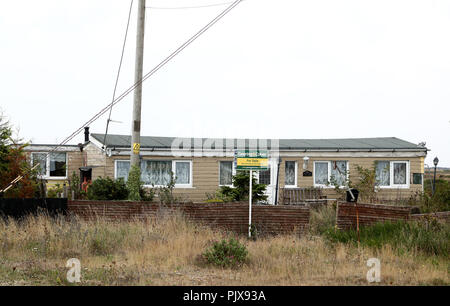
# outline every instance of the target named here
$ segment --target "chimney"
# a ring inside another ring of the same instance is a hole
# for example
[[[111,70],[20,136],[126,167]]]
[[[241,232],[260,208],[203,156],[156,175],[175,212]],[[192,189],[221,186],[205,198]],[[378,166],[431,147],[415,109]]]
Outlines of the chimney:
[[[85,127],[84,130],[85,130],[84,132],[85,138],[85,142],[89,142],[89,127]]]

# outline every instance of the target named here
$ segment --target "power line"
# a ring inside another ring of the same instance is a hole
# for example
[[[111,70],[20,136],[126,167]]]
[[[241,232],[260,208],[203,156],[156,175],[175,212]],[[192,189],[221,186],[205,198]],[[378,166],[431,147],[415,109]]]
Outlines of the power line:
[[[51,153],[57,151],[58,148],[66,144],[81,132],[84,128],[88,126],[94,122],[106,112],[111,108],[122,100],[136,88],[140,84],[141,84],[155,73],[169,62],[173,58],[177,55],[193,42],[200,36],[215,24],[232,10],[239,4],[245,0],[236,0],[228,7],[224,10],[185,42],[162,61],[156,66],[146,74],[145,74],[141,80],[137,82],[126,90],[107,106],[102,109],[90,119],[84,123],[81,127],[76,130],[66,138],[58,145],[47,153],[47,157]],[[10,188],[16,183],[22,179],[24,175],[21,175],[14,180],[6,187],[0,191],[0,192],[4,192]],[[38,164],[36,164],[30,171],[34,170]]]
[[[233,1],[229,1],[229,2],[220,3],[205,5],[192,6],[174,7],[166,7],[152,6],[148,6],[145,8],[150,9],[160,9],[164,10],[179,9],[189,9],[204,8],[218,6],[227,5],[233,3]]]
[[[131,0],[127,23],[125,33],[122,49],[120,60],[114,88],[109,114],[106,125],[106,129],[103,143],[106,148],[106,137],[108,133],[109,124],[111,120],[112,108],[112,104],[115,98],[116,94],[117,87],[121,70],[124,54],[127,39],[129,26],[131,18],[131,14],[133,5],[133,0]]]

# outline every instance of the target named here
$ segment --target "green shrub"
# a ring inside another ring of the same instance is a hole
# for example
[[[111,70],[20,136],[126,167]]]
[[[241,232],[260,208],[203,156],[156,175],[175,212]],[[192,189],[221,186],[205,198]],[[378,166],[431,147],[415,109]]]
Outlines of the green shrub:
[[[128,199],[134,201],[140,201],[141,199],[141,191],[143,187],[143,183],[141,180],[141,171],[139,167],[135,165],[133,165],[130,170],[126,186],[128,190]]]
[[[116,180],[112,180],[112,179],[108,177],[104,178],[100,177],[95,180],[88,186],[87,196],[89,200],[126,200],[128,196],[128,191],[125,183],[122,177]]]
[[[216,194],[216,197],[224,202],[237,201],[244,201],[248,199],[249,193],[249,188],[250,176],[249,171],[238,171],[232,178],[233,187],[226,186],[222,186]],[[267,196],[265,195],[266,185],[262,184],[258,184],[256,179],[254,176],[252,179],[252,202],[265,201],[267,200]]]
[[[221,267],[238,267],[247,261],[248,253],[246,246],[242,244],[237,240],[231,237],[228,241],[224,239],[221,242],[217,241],[213,242],[213,245],[205,251],[202,255],[203,259],[209,264]]]
[[[435,220],[427,220],[420,222],[409,222],[403,221],[378,223],[371,226],[365,226],[360,228],[360,244],[379,249],[388,243],[400,252],[404,250],[408,251],[412,251],[416,250],[428,255],[434,255],[448,257],[450,246],[450,224],[441,224]],[[331,242],[352,243],[357,244],[357,233],[355,229],[347,230],[337,230],[330,228],[324,232],[325,237]]]
[[[425,180],[424,185],[424,192],[426,201],[426,205],[429,209],[429,211],[450,211],[450,181],[445,180],[441,179],[436,179],[436,183],[435,192],[432,196],[432,180]]]
[[[173,173],[173,171],[170,179],[166,186],[163,186],[155,188],[160,202],[162,204],[170,204],[188,202],[180,196],[175,195],[173,192],[174,186],[175,188],[176,178]]]
[[[80,185],[80,177],[75,173],[77,172],[73,171],[69,181],[69,187],[70,195],[67,197],[71,198],[73,193],[75,199],[80,199],[81,197],[81,193],[80,195],[81,190]]]
[[[47,192],[47,198],[59,198],[62,193],[63,193],[63,189],[60,184],[56,183],[54,187],[48,189]]]

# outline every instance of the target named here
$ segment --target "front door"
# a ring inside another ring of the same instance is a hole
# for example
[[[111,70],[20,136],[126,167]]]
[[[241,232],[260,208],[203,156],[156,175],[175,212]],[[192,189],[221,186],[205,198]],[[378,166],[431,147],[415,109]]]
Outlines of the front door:
[[[266,190],[264,194],[268,196],[267,200],[268,204],[274,204],[276,183],[276,162],[272,160],[269,159],[269,169],[267,170],[262,171],[258,171],[257,179],[259,184],[265,184],[266,186]]]

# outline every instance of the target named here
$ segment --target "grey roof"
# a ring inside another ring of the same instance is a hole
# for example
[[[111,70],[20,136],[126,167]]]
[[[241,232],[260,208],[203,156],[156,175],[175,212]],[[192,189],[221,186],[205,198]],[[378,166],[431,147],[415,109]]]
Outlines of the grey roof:
[[[376,138],[355,138],[333,139],[279,139],[279,150],[343,150],[347,149],[364,150],[392,150],[396,149],[403,150],[426,151],[426,148],[410,142],[394,137],[380,137]],[[174,137],[141,136],[141,148],[147,148],[160,149],[171,148]],[[130,148],[131,136],[127,135],[112,135],[108,134],[106,138],[106,143],[107,147],[124,148]],[[238,141],[245,141],[246,147],[248,147],[249,139],[222,139],[224,146],[231,141],[234,145],[236,150]],[[104,134],[100,134],[92,133],[91,136],[103,145],[104,138]],[[195,147],[200,143],[200,138],[183,138],[190,139],[190,143]],[[271,149],[271,140],[267,138],[267,147]],[[208,139],[201,137],[201,145]]]

